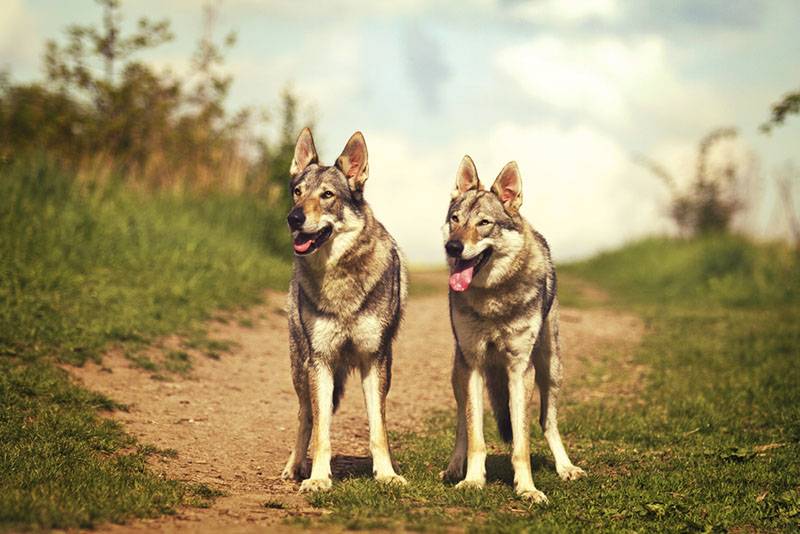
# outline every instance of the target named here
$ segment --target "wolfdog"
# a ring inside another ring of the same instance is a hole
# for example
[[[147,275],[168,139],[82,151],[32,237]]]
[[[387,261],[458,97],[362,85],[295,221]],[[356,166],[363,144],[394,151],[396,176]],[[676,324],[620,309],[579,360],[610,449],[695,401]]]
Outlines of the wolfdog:
[[[486,449],[483,434],[483,384],[487,387],[500,434],[507,443],[513,440],[511,459],[514,471],[514,486],[517,494],[534,502],[547,503],[547,498],[533,483],[530,460],[528,403],[533,390],[532,374],[539,389],[541,405],[540,423],[555,458],[556,470],[563,480],[575,480],[586,473],[570,461],[561,439],[557,424],[557,399],[562,379],[562,366],[559,351],[556,276],[546,240],[518,213],[522,202],[521,179],[516,162],[510,162],[503,168],[489,191],[483,189],[471,157],[465,156],[461,162],[443,230],[450,272],[449,285],[450,315],[455,344],[452,384],[458,407],[455,448],[443,478],[460,481],[456,487],[484,487]]]
[[[365,139],[360,132],[354,133],[333,166],[320,165],[310,129],[305,128],[298,138],[290,170],[293,205],[287,219],[293,238],[294,264],[289,296],[290,351],[293,383],[299,401],[298,428],[295,446],[282,473],[283,478],[302,479],[313,428],[312,465],[310,477],[302,482],[300,491],[326,490],[331,487],[331,459],[330,428],[332,416],[339,404],[349,372],[357,369],[360,373],[370,430],[370,447],[375,478],[380,482],[406,484],[405,479],[396,473],[390,455],[385,419],[385,401],[391,383],[392,344],[400,323],[407,295],[407,273],[404,260],[393,238],[375,218],[363,195],[364,185],[368,177],[368,157]]]

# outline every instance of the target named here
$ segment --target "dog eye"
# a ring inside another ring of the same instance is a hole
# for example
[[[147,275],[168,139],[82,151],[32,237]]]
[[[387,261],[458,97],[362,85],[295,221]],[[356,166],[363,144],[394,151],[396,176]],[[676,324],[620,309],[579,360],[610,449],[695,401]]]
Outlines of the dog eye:
[[[294,187],[293,194],[296,196],[300,196],[301,192],[301,189],[298,187],[296,187],[295,189]]]
[[[450,217],[451,222],[458,223],[459,221],[458,215],[454,214]]]
[[[334,193],[330,191],[326,191],[322,193],[321,198],[324,199],[329,199],[333,197],[334,195]]]
[[[490,221],[486,219],[483,219],[479,221],[478,226],[483,226],[491,224],[491,221]]]

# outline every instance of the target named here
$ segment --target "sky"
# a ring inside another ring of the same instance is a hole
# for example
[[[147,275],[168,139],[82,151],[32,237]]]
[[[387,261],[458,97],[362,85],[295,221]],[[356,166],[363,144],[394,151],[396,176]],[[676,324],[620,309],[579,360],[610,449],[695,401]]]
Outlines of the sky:
[[[354,130],[362,130],[368,145],[371,172],[364,195],[414,264],[434,264],[443,262],[441,230],[459,162],[465,153],[474,158],[482,181],[488,187],[506,162],[517,160],[523,179],[523,215],[547,238],[557,260],[578,259],[643,236],[675,232],[667,214],[669,195],[665,185],[634,161],[638,153],[658,161],[683,182],[690,180],[699,139],[714,128],[734,125],[741,132],[737,140],[719,146],[714,158],[740,160],[754,178],[747,189],[749,209],[737,223],[739,228],[763,239],[786,233],[773,182],[800,149],[800,116],[766,136],[757,129],[769,116],[770,105],[788,91],[800,88],[800,2],[755,0],[561,0],[331,0],[319,3],[282,0],[229,0],[217,2],[219,35],[235,29],[239,40],[227,57],[227,69],[234,78],[230,99],[231,109],[248,106],[276,109],[282,88],[292,87],[312,122],[321,162],[331,165]],[[41,77],[41,56],[46,39],[60,36],[66,24],[99,22],[101,13],[92,0],[0,0],[0,69],[7,69],[16,81]],[[147,60],[182,73],[202,29],[202,2],[190,0],[127,0],[122,7],[128,24],[143,16],[170,19],[177,40],[147,53]]]

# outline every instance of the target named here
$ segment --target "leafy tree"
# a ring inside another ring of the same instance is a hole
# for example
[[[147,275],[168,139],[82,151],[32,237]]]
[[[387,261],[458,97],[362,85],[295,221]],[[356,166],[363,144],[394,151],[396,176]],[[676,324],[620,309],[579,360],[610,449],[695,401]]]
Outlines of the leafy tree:
[[[671,196],[669,213],[682,235],[688,236],[729,231],[734,217],[745,205],[739,190],[743,177],[743,170],[733,161],[729,161],[721,166],[710,166],[709,156],[713,147],[723,140],[737,137],[737,129],[727,127],[713,130],[701,139],[698,148],[694,177],[687,190],[681,190],[675,177],[661,164],[644,156],[637,156],[635,161],[646,168],[664,182],[670,190]]]
[[[284,197],[285,183],[277,193],[277,183],[285,180],[298,127],[296,98],[288,91],[283,96],[281,135],[274,145],[258,133],[258,121],[266,120],[264,114],[256,116],[250,108],[230,113],[225,105],[233,78],[224,69],[225,56],[237,40],[232,31],[219,40],[215,37],[217,10],[207,6],[204,11],[204,27],[191,60],[191,72],[181,77],[169,71],[158,71],[141,59],[141,53],[174,39],[169,22],[142,18],[130,33],[123,32],[120,0],[97,0],[103,12],[100,25],[70,25],[64,43],[49,40],[44,53],[45,80],[37,83],[14,85],[7,74],[0,77],[0,158],[7,159],[42,153],[62,164],[78,168],[100,168],[153,187],[271,191],[274,198]]]
[[[66,89],[77,89],[93,91],[101,98],[103,90],[114,86],[115,72],[120,62],[127,62],[138,52],[156,47],[172,40],[174,36],[169,29],[169,22],[165,20],[154,22],[142,17],[138,22],[137,29],[132,35],[123,36],[121,28],[120,0],[95,0],[103,7],[103,24],[101,29],[86,25],[71,25],[67,27],[68,44],[60,45],[54,40],[49,40],[46,45],[45,58],[45,68],[48,79]],[[100,78],[95,75],[92,68],[98,60],[103,64],[104,77]]]

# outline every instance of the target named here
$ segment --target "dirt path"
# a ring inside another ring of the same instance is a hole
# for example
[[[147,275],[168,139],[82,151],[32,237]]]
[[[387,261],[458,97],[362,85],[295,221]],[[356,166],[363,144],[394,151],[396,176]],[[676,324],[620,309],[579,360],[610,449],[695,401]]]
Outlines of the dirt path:
[[[113,414],[141,442],[179,451],[176,458],[155,458],[154,468],[173,478],[206,484],[226,492],[209,509],[185,508],[173,516],[105,527],[103,531],[212,531],[245,532],[269,525],[274,531],[288,515],[318,516],[326,512],[311,507],[297,492],[298,484],[281,480],[279,475],[294,439],[297,401],[291,385],[287,347],[288,338],[284,294],[268,293],[264,304],[229,318],[226,322],[211,321],[208,334],[215,339],[235,341],[237,347],[217,360],[197,354],[190,376],[158,381],[116,352],[106,355],[102,366],[89,365],[71,370],[79,382],[131,407]],[[449,383],[452,343],[445,294],[411,298],[395,350],[394,377],[387,408],[390,430],[418,428],[433,410],[456,409]],[[620,365],[627,365],[635,382],[635,368],[625,360],[641,335],[644,325],[635,317],[603,309],[590,310],[562,309],[562,340],[566,370],[564,416],[569,416],[569,404],[590,396],[603,395],[602,377],[588,386],[582,378],[591,368],[598,348],[614,346]],[[358,380],[353,377],[333,425],[334,477],[368,463],[368,429]],[[158,350],[178,346],[179,339],[166,339]],[[282,509],[264,507],[266,501],[282,503]],[[444,276],[437,273],[434,281],[446,287]]]

